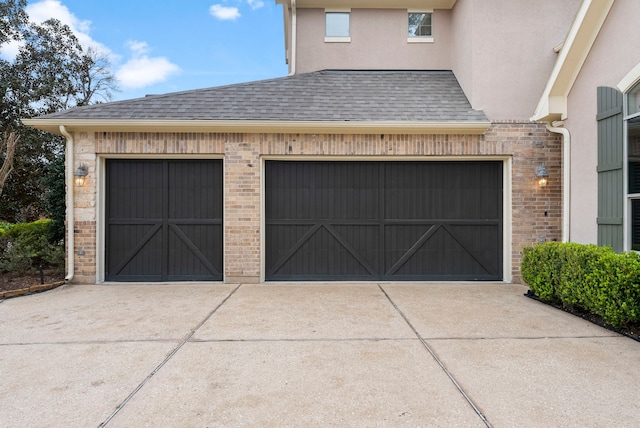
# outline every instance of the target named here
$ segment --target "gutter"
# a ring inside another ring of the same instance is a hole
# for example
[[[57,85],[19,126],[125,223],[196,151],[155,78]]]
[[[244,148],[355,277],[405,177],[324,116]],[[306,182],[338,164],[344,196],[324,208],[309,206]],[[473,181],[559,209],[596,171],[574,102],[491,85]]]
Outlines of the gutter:
[[[490,126],[492,122],[484,121],[460,121],[438,122],[407,121],[305,121],[265,120],[179,120],[91,119],[30,119],[22,121],[26,125],[55,134],[64,135],[60,129],[60,123],[65,122],[65,131],[76,132],[88,131],[127,132],[205,132],[228,133],[258,133],[343,134],[483,134]]]
[[[564,122],[560,121],[549,123],[547,123],[546,127],[548,131],[562,135],[563,141],[563,217],[562,238],[562,242],[570,242],[571,237],[570,232],[570,213],[571,191],[571,157],[570,153],[571,145],[571,136],[569,130],[564,127]]]
[[[74,159],[73,155],[74,151],[74,143],[73,136],[67,130],[64,125],[59,125],[59,131],[67,140],[65,155],[65,173],[66,195],[66,209],[67,237],[67,274],[65,278],[65,282],[70,282],[74,276],[74,257],[75,253],[74,236],[75,223],[74,222],[74,200],[73,171]]]
[[[292,21],[291,38],[291,67],[289,73],[290,77],[291,76],[296,74],[297,40],[297,9],[296,0],[291,0]]]

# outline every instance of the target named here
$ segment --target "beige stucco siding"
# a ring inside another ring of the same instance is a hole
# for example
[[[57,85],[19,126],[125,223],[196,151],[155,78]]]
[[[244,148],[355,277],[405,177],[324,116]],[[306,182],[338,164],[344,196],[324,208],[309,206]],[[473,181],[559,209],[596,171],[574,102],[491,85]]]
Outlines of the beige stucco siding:
[[[571,165],[572,196],[571,201],[571,239],[576,242],[585,243],[596,243],[597,239],[597,151],[596,92],[598,86],[616,87],[620,82],[640,61],[640,34],[637,30],[637,22],[640,15],[640,2],[631,0],[620,0],[615,2],[576,80],[568,98],[568,117],[565,124],[572,136]]]
[[[326,69],[348,69],[357,70],[380,69],[411,70],[450,70],[450,10],[435,10],[433,20],[434,43],[407,43],[407,9],[352,9],[351,14],[351,41],[347,43],[339,43],[325,42],[325,9],[298,9],[296,73],[302,73]]]
[[[552,49],[564,40],[582,0],[538,0],[534,2],[527,0],[485,0],[481,2],[473,0],[459,0],[453,8],[452,27],[453,41],[452,58],[453,70],[474,109],[483,110],[490,120],[525,120],[532,115],[558,55]]]
[[[351,69],[355,70],[378,69],[453,70],[474,109],[483,110],[490,120],[527,120],[533,113],[557,58],[554,48],[564,40],[582,0],[539,0],[535,2],[528,0],[458,0],[452,10],[435,10],[433,20],[434,43],[407,43],[407,9],[351,9],[351,41],[346,43],[325,42],[325,9],[297,9],[296,74],[325,69]]]

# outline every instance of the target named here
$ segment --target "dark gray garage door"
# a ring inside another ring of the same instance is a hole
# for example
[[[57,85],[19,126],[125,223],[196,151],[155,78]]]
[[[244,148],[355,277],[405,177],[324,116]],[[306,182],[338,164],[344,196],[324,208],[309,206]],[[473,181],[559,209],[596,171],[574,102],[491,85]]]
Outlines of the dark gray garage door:
[[[503,192],[502,161],[472,162],[326,162],[266,161],[266,280],[502,280]]]
[[[222,280],[222,160],[181,160],[177,161],[157,160],[106,160],[106,266],[105,279],[111,281],[169,281]]]

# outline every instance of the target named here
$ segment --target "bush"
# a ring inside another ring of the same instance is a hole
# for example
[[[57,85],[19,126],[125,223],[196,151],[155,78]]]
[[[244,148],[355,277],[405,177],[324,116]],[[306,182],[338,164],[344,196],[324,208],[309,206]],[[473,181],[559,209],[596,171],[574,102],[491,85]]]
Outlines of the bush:
[[[0,224],[0,272],[14,272],[20,274],[27,273],[36,269],[41,265],[48,268],[62,269],[64,265],[64,246],[61,242],[49,243],[51,220],[40,220],[32,223],[24,223],[12,225]]]
[[[11,228],[12,224],[8,223],[0,222],[0,237],[6,236],[8,234],[8,230]]]
[[[560,304],[564,307],[575,308],[598,315],[606,322],[614,326],[623,326],[640,322],[640,256],[635,253],[616,254],[610,248],[568,243],[549,242],[524,248],[521,266],[522,277],[536,296],[543,300]]]

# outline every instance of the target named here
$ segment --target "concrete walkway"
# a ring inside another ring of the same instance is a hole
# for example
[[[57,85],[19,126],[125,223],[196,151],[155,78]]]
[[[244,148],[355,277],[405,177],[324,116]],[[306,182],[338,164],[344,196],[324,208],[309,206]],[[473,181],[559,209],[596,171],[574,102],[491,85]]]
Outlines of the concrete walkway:
[[[204,284],[65,286],[45,293],[0,301],[0,427],[174,427],[252,426],[529,427],[636,427],[640,425],[640,343],[524,297],[524,286],[499,284],[288,284],[254,285]]]

